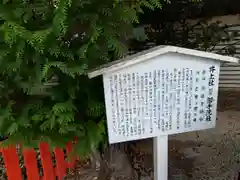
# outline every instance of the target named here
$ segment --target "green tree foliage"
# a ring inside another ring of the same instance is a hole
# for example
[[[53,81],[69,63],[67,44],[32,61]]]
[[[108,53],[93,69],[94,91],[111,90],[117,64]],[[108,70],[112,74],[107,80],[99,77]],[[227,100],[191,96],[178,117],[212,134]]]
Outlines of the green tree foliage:
[[[54,146],[61,146],[76,137],[80,140],[75,149],[80,153],[88,153],[90,148],[103,140],[105,132],[105,111],[101,79],[89,80],[86,74],[88,70],[101,64],[106,63],[122,56],[126,53],[127,49],[125,42],[132,35],[133,25],[138,22],[138,13],[142,12],[141,7],[145,6],[151,9],[162,7],[158,0],[142,0],[128,1],[106,0],[102,1],[94,0],[1,0],[0,9],[0,132],[2,136],[9,136],[4,145],[11,143],[21,143],[27,146],[35,146],[41,141],[45,141]]]

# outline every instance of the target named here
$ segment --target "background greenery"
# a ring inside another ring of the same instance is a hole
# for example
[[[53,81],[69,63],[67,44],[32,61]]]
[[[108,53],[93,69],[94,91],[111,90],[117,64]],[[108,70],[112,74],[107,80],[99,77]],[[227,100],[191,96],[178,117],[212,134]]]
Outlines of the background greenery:
[[[3,137],[7,135],[8,139],[4,141],[3,146],[12,143],[21,143],[26,146],[37,146],[39,142],[46,141],[53,146],[62,146],[76,136],[79,140],[74,149],[81,155],[88,154],[91,148],[96,146],[106,138],[105,122],[105,111],[103,97],[103,91],[101,79],[89,80],[86,74],[88,70],[97,66],[114,60],[125,55],[128,49],[126,45],[133,33],[133,27],[138,21],[138,14],[143,12],[142,7],[151,9],[163,7],[158,0],[144,0],[128,1],[106,0],[102,1],[96,0],[58,0],[54,1],[44,0],[2,0],[0,6],[0,132]]]

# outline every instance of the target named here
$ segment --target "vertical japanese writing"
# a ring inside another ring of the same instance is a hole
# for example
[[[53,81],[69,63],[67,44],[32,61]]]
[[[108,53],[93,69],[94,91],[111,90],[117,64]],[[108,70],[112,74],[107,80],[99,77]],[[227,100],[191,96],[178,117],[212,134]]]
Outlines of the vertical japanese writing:
[[[161,72],[161,81],[162,79],[161,84],[162,88],[160,89],[162,89],[161,94],[161,108],[162,106],[161,115],[161,126],[163,133],[165,130],[165,126],[164,128],[165,122],[165,116],[164,112],[165,102],[164,103],[165,99],[165,72],[163,69]]]
[[[158,101],[157,108],[158,114],[157,112],[158,116],[157,114],[157,122],[158,120],[157,125],[158,130],[161,130],[161,88],[160,90],[161,84],[161,72],[159,69],[157,72],[157,88],[158,86],[157,94],[158,98],[157,96]]]
[[[190,69],[188,74],[189,74],[188,80],[189,86],[189,90],[188,88],[189,93],[188,106],[188,127],[191,127],[192,121],[192,100],[193,100],[192,96],[193,92],[192,94],[193,86],[193,71],[194,70]]]
[[[115,74],[114,79],[114,87],[113,85],[114,89],[115,93],[114,92],[115,96],[114,98],[115,100],[115,107],[116,107],[115,111],[116,117],[116,121],[119,121],[120,119],[120,104],[118,96],[120,96],[120,90],[119,81],[120,81],[117,74],[116,76]]]
[[[184,92],[185,90],[185,68],[182,68],[181,77],[181,92]]]
[[[141,85],[139,73],[136,73],[136,86],[137,86],[136,90],[137,88],[136,92],[137,96],[136,94],[137,99],[136,103],[137,111],[136,118],[137,116],[137,131],[138,135],[141,135],[142,133],[141,118],[140,120],[141,115],[140,110],[141,112],[141,94],[139,93],[141,93],[140,89],[141,91],[140,83]]]
[[[189,107],[188,107],[189,91],[189,83],[188,85],[189,77],[189,69],[187,68],[185,69],[184,67],[184,73],[185,71],[184,75],[185,75],[183,78],[183,86],[185,95],[184,102],[184,127],[187,128],[188,122],[188,111]]]
[[[126,127],[127,131],[127,137],[130,136],[132,136],[132,130],[131,126],[132,122],[131,115],[131,102],[132,104],[131,99],[131,78],[129,72],[127,75],[127,98],[126,100],[127,104],[126,108],[127,106],[127,114],[126,123],[127,129]]]
[[[193,110],[193,122],[197,122],[199,115],[199,91],[200,93],[199,85],[200,71],[196,71],[194,81],[196,82],[194,82],[195,84],[193,101],[194,105]]]
[[[130,82],[129,92],[130,90],[129,97],[130,95],[129,99],[130,103],[129,101],[129,108],[130,106],[129,110],[130,118],[129,117],[130,123],[130,129],[131,135],[132,137],[135,133],[134,132],[134,124],[135,126],[134,117],[134,99],[133,101],[134,95],[133,96],[134,90],[134,86],[133,75],[134,75],[133,73],[129,73],[129,82],[130,80],[129,84]]]
[[[120,123],[118,123],[118,131],[120,135],[122,132],[121,124],[124,123],[124,115],[123,117],[124,113],[124,105],[125,107],[124,100],[124,89],[122,80],[122,76],[120,73],[119,77],[119,81],[120,97],[120,107],[119,105],[120,112],[120,116],[118,121],[120,121]]]
[[[165,101],[164,105],[165,103],[165,109],[164,107],[165,111],[165,119],[164,117],[165,121],[165,131],[168,131],[169,125],[169,74],[168,70],[165,70],[166,81],[165,82],[165,100],[163,101]]]
[[[173,102],[172,106],[174,106],[171,108],[175,109],[176,107],[177,102],[176,104],[177,94],[177,74],[178,76],[177,72],[178,72],[176,68],[174,68],[173,75],[173,82],[172,80],[173,85],[172,83],[173,92],[172,96],[173,96],[172,102]]]
[[[116,124],[117,124],[116,120],[117,120],[115,112],[116,107],[115,96],[114,98],[115,94],[115,90],[113,84],[113,79],[111,76],[109,79],[110,85],[109,83],[111,90],[111,103],[112,109],[111,107],[112,115],[113,130],[116,134]],[[121,130],[118,129],[118,133],[121,134]]]
[[[121,123],[122,131],[124,136],[128,135],[127,134],[127,126],[124,124],[126,124],[125,122],[128,117],[127,114],[128,113],[127,110],[126,106],[127,104],[127,97],[128,95],[127,88],[126,84],[127,86],[127,76],[125,73],[123,76],[123,84],[125,85],[124,88],[124,107],[123,114],[124,112],[123,117],[123,121]]]
[[[158,71],[154,70],[153,75],[153,112],[154,126],[157,126],[157,104],[158,100],[157,95],[157,72]]]
[[[177,113],[177,119],[176,117],[177,125],[177,129],[181,128],[180,127],[180,123],[181,111],[180,107],[181,108],[180,98],[181,96],[180,97],[181,89],[181,77],[182,73],[181,75],[181,70],[178,70],[177,73],[177,88],[176,103],[177,111],[176,109]]]
[[[148,103],[149,103],[148,107],[149,117],[150,133],[153,133],[153,79],[152,75],[153,76],[152,72],[149,72],[149,84],[148,82],[149,96]]]
[[[137,134],[137,115],[136,117],[137,111],[137,103],[136,105],[137,100],[137,96],[136,91],[137,91],[136,86],[137,88],[136,82],[137,84],[136,79],[136,74],[134,73],[133,72],[131,78],[132,76],[132,105],[133,103],[132,108],[132,116],[133,126],[132,124],[133,128],[134,136],[138,135]]]
[[[210,68],[209,66],[209,77],[208,81],[209,79],[208,83],[209,87],[209,92],[207,100],[207,105],[206,116],[206,120],[207,122],[212,121],[212,111],[214,99],[213,94],[213,88],[215,84],[215,74],[216,68],[215,66],[211,66]]]
[[[175,101],[174,103],[174,91],[175,91],[173,83],[174,83],[174,76],[172,71],[170,74],[170,78],[169,83],[170,83],[169,87],[170,91],[169,100],[169,129],[171,132],[172,128],[172,113]]]
[[[107,79],[109,88],[108,101],[108,105],[112,105],[107,110],[107,115],[111,117],[111,133],[114,133],[118,136],[129,138],[136,138],[148,135],[149,137],[158,133],[167,133],[182,132],[188,129],[198,129],[199,124],[203,123],[203,127],[213,120],[216,97],[215,86],[217,82],[216,72],[218,72],[217,66],[204,66],[202,68],[198,67],[189,67],[157,68],[150,71],[137,71],[139,70],[114,74]]]
[[[149,117],[148,106],[148,100],[149,96],[147,95],[149,95],[148,90],[149,92],[148,85],[148,81],[149,81],[148,77],[148,73],[144,73],[144,117],[148,117],[147,118]]]
[[[145,73],[144,73],[145,87],[145,93],[144,102],[145,100],[144,106],[144,110],[145,112],[144,115],[145,113],[144,118],[145,116],[144,124],[145,122],[144,127],[146,127],[150,119],[149,116],[150,116],[149,107],[149,79],[150,81],[149,77],[149,73],[147,72]],[[149,129],[147,129],[148,131],[146,132],[149,132]]]
[[[141,78],[140,83],[141,81],[140,86],[141,91],[140,100],[140,106],[141,104],[140,109],[140,116],[138,117],[144,117],[145,113],[144,115],[144,102],[145,104],[144,97],[145,93],[144,92],[144,77],[145,76],[141,75]],[[142,127],[141,132],[142,133],[146,132],[145,131],[145,129],[142,119],[141,120],[140,124],[141,122],[141,129]]]

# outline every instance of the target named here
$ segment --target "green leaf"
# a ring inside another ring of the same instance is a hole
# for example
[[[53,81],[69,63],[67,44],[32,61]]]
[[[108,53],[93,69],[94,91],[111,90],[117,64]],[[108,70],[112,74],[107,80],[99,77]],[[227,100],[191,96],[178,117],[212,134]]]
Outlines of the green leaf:
[[[75,106],[72,101],[65,101],[67,102],[57,103],[52,107],[52,111],[54,112],[54,114],[58,115],[57,114],[65,112],[72,112],[77,110],[77,108]]]
[[[9,132],[7,133],[11,135],[18,131],[19,124],[18,126],[18,124],[14,122],[15,123],[11,123],[13,124],[8,128],[7,132]]]

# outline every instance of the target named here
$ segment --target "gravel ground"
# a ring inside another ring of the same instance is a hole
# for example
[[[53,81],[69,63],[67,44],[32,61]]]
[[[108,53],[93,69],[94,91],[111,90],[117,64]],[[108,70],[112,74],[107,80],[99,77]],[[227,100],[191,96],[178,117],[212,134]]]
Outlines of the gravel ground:
[[[218,113],[217,128],[197,132],[193,132],[180,134],[169,137],[169,179],[172,180],[218,180],[233,180],[235,171],[240,170],[239,160],[240,162],[240,112],[236,111],[226,111]],[[152,139],[147,140],[139,141],[139,148],[150,153],[152,152]]]
[[[178,150],[182,156],[182,166],[177,167],[174,158],[170,158],[170,161],[172,161],[173,168],[182,167],[182,171],[187,175],[188,175],[188,179],[195,179],[204,180],[208,179],[217,180],[229,180],[234,179],[234,172],[239,171],[240,145],[240,112],[234,111],[227,111],[223,112],[219,112],[218,115],[217,128],[203,131],[172,136],[171,138],[173,142],[179,141],[181,145]],[[186,162],[190,161],[191,163]],[[171,152],[169,155],[171,156]]]
[[[217,128],[196,132],[185,133],[171,136],[169,138],[169,179],[172,180],[233,180],[235,172],[240,169],[239,161],[240,163],[240,111],[230,111],[218,112]],[[152,153],[152,142],[151,138],[146,140],[142,140],[138,142],[138,148],[143,152],[150,154],[150,160],[143,160],[142,165],[153,168]],[[151,180],[153,179],[152,175],[141,177],[141,180]],[[120,164],[125,164],[119,159],[116,161]],[[126,172],[128,168],[121,170]],[[112,180],[117,180],[113,178]]]

